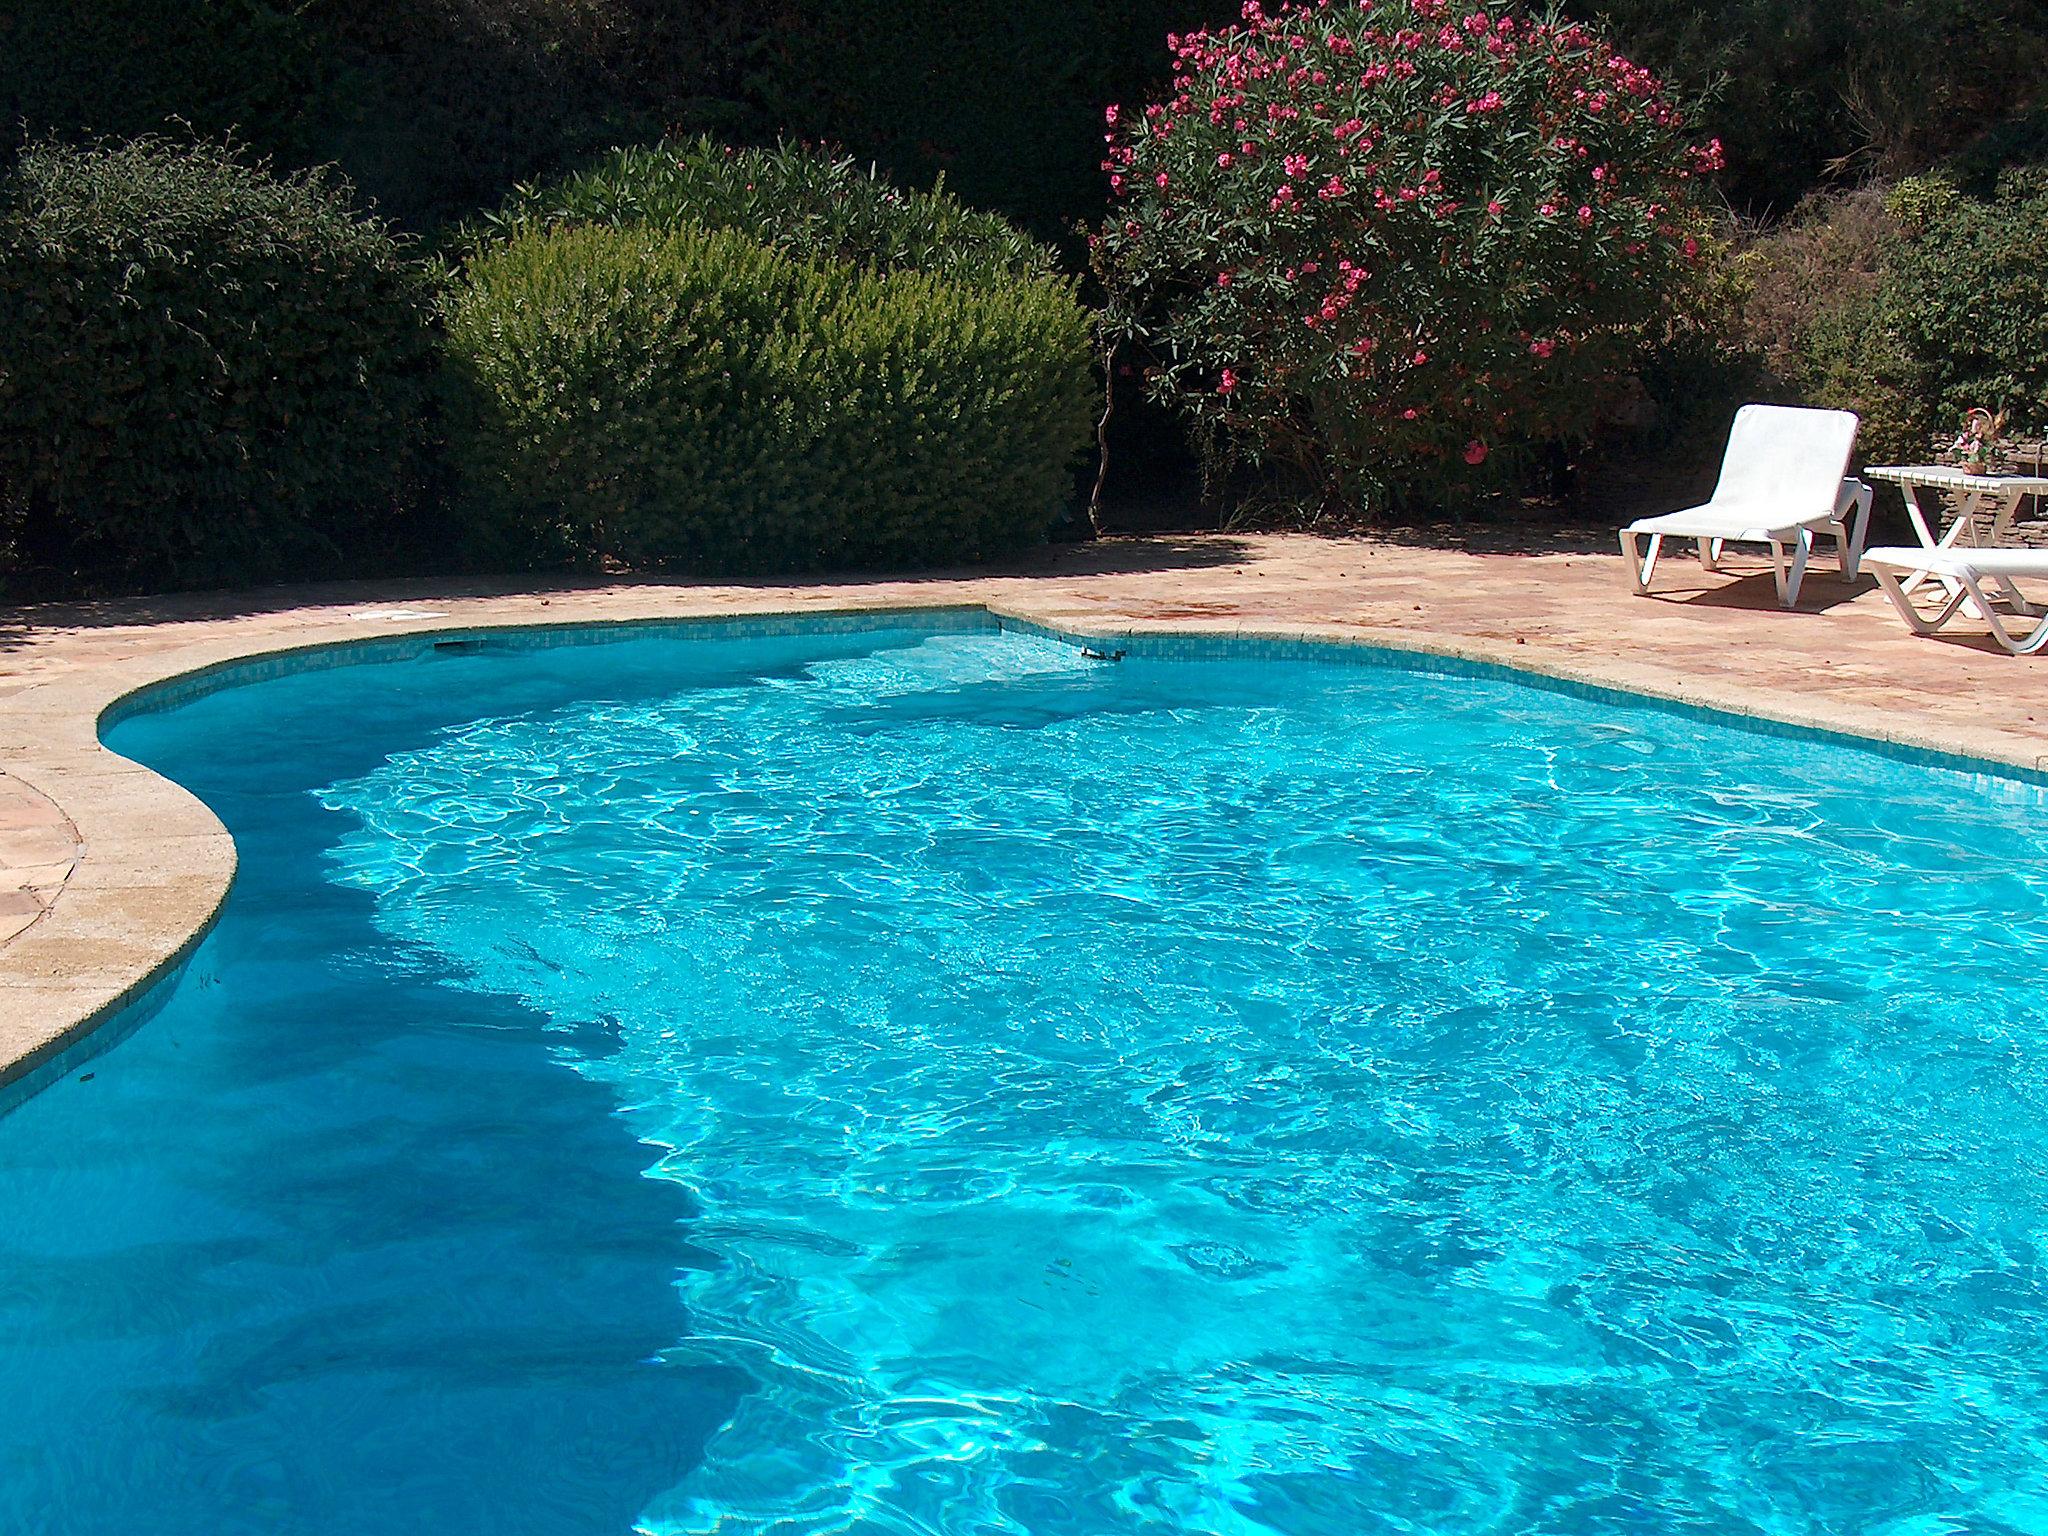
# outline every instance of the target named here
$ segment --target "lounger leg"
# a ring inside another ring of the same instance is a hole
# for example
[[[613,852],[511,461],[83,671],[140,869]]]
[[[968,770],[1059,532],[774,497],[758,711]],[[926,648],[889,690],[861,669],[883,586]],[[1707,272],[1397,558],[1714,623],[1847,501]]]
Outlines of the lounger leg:
[[[2042,608],[2028,599],[2010,577],[1995,575],[1990,578],[1994,586],[2003,594],[2014,611],[2022,616],[2039,617],[2043,612]]]
[[[1852,508],[1844,524],[1846,535],[1840,542],[1841,570],[1845,579],[1854,580],[1859,575],[1861,557],[1866,543],[1868,522],[1872,508],[1874,496],[1871,487],[1862,484],[1854,495]]]
[[[1709,572],[1718,572],[1726,541],[1719,539],[1702,539],[1698,541],[1698,551],[1701,565]]]
[[[1993,607],[1973,576],[1963,573],[1957,579],[1969,601],[1973,602],[1995,640],[2014,655],[2031,655],[2048,643],[2048,618],[2039,618],[2025,635],[2016,634]]]
[[[1802,527],[1797,533],[1792,555],[1788,563],[1784,544],[1775,540],[1770,541],[1774,581],[1780,605],[1788,609],[1796,606],[1811,550],[1811,533]]]
[[[1879,568],[1874,571],[1878,583],[1895,610],[1916,635],[1933,635],[1947,624],[1968,600],[1967,592],[1960,590],[1945,594],[1945,602],[1938,612],[1931,615],[1923,613],[1913,602],[1909,588],[1897,573],[1889,569]]]
[[[1647,554],[1642,553],[1637,541],[1641,536],[1625,528],[1620,534],[1621,549],[1627,561],[1633,589],[1637,594],[1646,594],[1660,553],[1663,534],[1649,534]]]

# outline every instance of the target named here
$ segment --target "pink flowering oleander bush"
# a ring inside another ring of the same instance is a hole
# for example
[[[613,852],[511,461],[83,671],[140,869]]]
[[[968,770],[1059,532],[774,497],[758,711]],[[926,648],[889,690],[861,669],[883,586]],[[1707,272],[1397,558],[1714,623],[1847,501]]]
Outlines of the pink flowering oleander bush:
[[[1454,505],[1537,445],[1586,431],[1613,386],[1681,306],[1705,253],[1701,179],[1720,165],[1719,142],[1694,146],[1657,80],[1578,23],[1460,0],[1401,0],[1263,8],[1253,0],[1237,26],[1175,38],[1174,94],[1137,112],[1110,108],[1105,162],[1116,203],[1095,248],[1114,331],[1142,350],[1153,395],[1182,409],[1225,458],[1294,468],[1322,501],[1378,512],[1390,505]]]

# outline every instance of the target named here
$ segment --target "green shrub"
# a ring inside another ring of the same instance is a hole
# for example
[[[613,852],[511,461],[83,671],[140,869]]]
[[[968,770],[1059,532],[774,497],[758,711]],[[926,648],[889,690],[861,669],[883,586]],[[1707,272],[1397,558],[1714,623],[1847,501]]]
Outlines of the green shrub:
[[[459,416],[455,436],[482,559],[531,562],[612,560],[701,571],[786,571],[830,565],[900,565],[989,558],[1041,540],[1065,497],[1095,407],[1088,322],[1067,280],[1034,277],[995,287],[921,274],[794,261],[736,232],[626,225],[527,229],[472,256],[446,310]]]
[[[1786,222],[1753,243],[1736,261],[1744,285],[1739,330],[1762,370],[1761,392],[1772,397],[1855,410],[1863,417],[1857,452],[1869,462],[1925,457],[1925,408],[1908,391],[1908,360],[1890,319],[1889,260],[1905,219],[1941,203],[1940,189],[1903,184],[1889,193],[1877,187],[1807,199]]]
[[[520,187],[485,227],[498,234],[536,226],[575,224],[695,226],[738,231],[803,261],[847,263],[880,271],[915,270],[990,282],[1050,276],[1056,265],[1055,254],[996,215],[971,211],[946,194],[942,185],[931,193],[903,192],[850,159],[785,145],[774,149],[737,149],[700,138],[614,152],[580,173],[537,187]]]
[[[1978,406],[2009,413],[2011,429],[2035,435],[2048,428],[2048,169],[2007,171],[1991,200],[1959,198],[1936,211],[1894,243],[1887,286],[1888,317],[1907,357],[1909,389],[1933,412],[1927,430],[1954,429],[1968,409]]]
[[[2048,428],[2048,173],[2009,170],[1991,199],[1970,198],[1944,176],[1913,177],[1892,186],[1810,199],[1788,223],[1757,241],[1739,260],[1748,290],[1743,307],[1742,330],[1784,396],[1858,410],[1864,418],[1858,454],[1871,461],[1923,458],[1934,436],[1952,434],[1973,405],[2009,412],[2012,431],[2033,434]]]
[[[1943,176],[1965,194],[1980,198],[1995,197],[1999,178],[2011,169],[2048,164],[2048,106],[2037,106],[2029,112],[1995,126],[1948,159],[1941,168]],[[2048,41],[2036,44],[2048,52]]]
[[[433,356],[423,275],[384,227],[353,214],[346,186],[314,174],[280,179],[215,144],[184,147],[148,138],[126,144],[78,149],[42,143],[24,153],[0,196],[0,489],[19,558],[114,582],[197,583],[240,581],[340,569],[388,545]]]
[[[1895,231],[1918,232],[1930,222],[1946,216],[1953,211],[1962,194],[1953,181],[1941,175],[1921,175],[1902,178],[1882,197],[1883,213],[1892,221]],[[1868,201],[1868,192],[1860,196],[1835,201]]]

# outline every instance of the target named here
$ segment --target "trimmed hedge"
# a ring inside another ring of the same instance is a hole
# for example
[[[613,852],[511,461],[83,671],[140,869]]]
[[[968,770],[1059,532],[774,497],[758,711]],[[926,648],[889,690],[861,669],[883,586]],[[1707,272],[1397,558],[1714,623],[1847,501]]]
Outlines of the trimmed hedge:
[[[915,270],[986,282],[1048,277],[1057,269],[1056,254],[997,215],[969,210],[939,187],[930,193],[905,192],[848,158],[785,145],[772,149],[738,149],[701,138],[612,152],[587,170],[539,187],[520,187],[484,226],[498,235],[539,226],[579,224],[685,226],[738,231],[803,261],[846,263],[880,271]]]
[[[0,191],[0,501],[17,558],[65,580],[161,585],[241,582],[374,567],[387,561],[433,361],[425,274],[384,226],[354,214],[347,185],[314,173],[279,179],[219,144],[183,145],[149,137],[113,147],[31,146]]]
[[[1088,320],[1067,280],[1034,277],[995,288],[910,272],[877,273],[792,260],[736,232],[632,226],[533,228],[472,255],[446,310],[448,346],[459,412],[455,434],[480,558],[521,563],[612,560],[698,571],[773,571],[982,560],[1040,541],[1066,498],[1096,403]]]

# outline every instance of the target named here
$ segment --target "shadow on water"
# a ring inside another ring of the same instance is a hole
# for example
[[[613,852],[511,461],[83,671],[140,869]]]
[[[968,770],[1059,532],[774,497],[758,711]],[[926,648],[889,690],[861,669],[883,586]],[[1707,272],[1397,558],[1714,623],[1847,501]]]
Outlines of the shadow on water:
[[[268,790],[227,754],[148,754],[217,807],[241,840],[246,859],[228,911],[169,1004],[129,1039],[0,1120],[0,1402],[0,1530],[72,1536],[145,1529],[155,1536],[472,1530],[554,1536],[628,1532],[650,1503],[685,1477],[749,1383],[735,1372],[666,1363],[660,1355],[690,1331],[675,1280],[708,1259],[688,1242],[692,1200],[676,1183],[643,1177],[654,1156],[573,1061],[610,1050],[603,1029],[560,1030],[518,1002],[475,992],[376,932],[370,894],[317,878],[334,830],[302,790]]]

